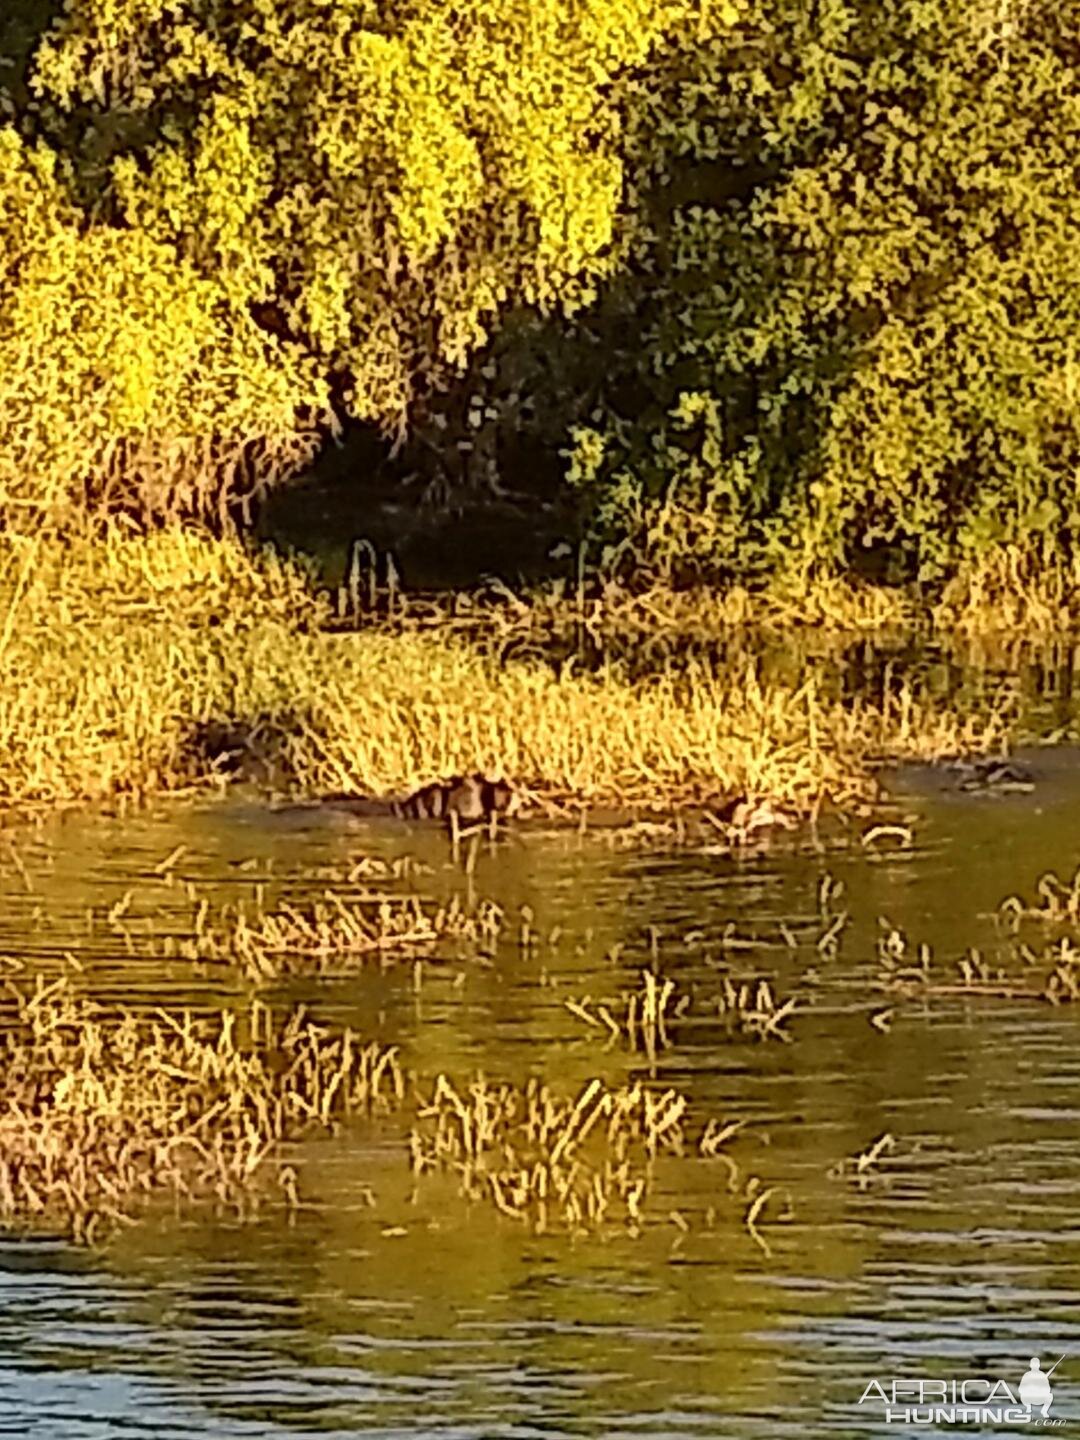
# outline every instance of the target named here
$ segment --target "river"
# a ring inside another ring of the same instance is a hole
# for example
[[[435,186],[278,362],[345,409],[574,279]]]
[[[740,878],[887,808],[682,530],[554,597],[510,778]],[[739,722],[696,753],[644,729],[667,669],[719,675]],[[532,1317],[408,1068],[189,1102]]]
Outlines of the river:
[[[401,1117],[385,1116],[303,1145],[301,1209],[243,1222],[205,1207],[157,1212],[91,1250],[46,1235],[0,1242],[0,1433],[54,1440],[142,1437],[438,1436],[460,1440],[553,1436],[664,1437],[953,1433],[948,1422],[885,1421],[872,1381],[990,1377],[1017,1389],[1032,1356],[1055,1362],[1053,1418],[1080,1420],[1080,1010],[1039,999],[882,993],[881,944],[892,930],[931,947],[943,978],[971,946],[1015,973],[1017,944],[998,912],[1006,894],[1031,895],[1046,870],[1070,879],[1080,858],[1080,766],[1073,751],[1032,754],[1032,791],[964,794],[942,773],[909,768],[892,781],[913,838],[861,843],[865,826],[787,839],[743,856],[673,850],[524,822],[463,872],[440,831],[245,798],[163,803],[126,817],[73,812],[0,846],[0,951],[47,972],[72,953],[82,985],[109,1002],[203,1006],[227,1003],[238,987],[217,968],[146,958],[138,942],[142,928],[185,933],[193,886],[215,895],[319,893],[361,857],[417,856],[424,893],[492,898],[513,921],[490,960],[459,958],[287,982],[288,995],[400,1051],[416,1073],[522,1081],[535,1074],[574,1088],[597,1076],[678,1088],[699,1116],[746,1122],[719,1159],[688,1153],[661,1160],[641,1231],[543,1232],[460,1195],[452,1175],[411,1176]],[[635,988],[644,968],[673,980],[688,1009],[655,1057],[619,1045],[579,1013]],[[745,1034],[717,1012],[724,979],[767,978],[777,997],[796,999],[780,1037]],[[893,1141],[860,1177],[853,1161],[886,1135]],[[538,943],[522,946],[517,931],[524,906]],[[754,1196],[773,1190],[754,1227],[746,1225]],[[89,922],[119,905],[113,925]]]

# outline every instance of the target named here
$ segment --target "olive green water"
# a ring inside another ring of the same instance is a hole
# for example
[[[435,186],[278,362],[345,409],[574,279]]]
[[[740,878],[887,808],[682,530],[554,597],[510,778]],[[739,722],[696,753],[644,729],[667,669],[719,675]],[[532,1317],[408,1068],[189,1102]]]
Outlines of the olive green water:
[[[917,770],[897,779],[916,844],[868,853],[853,834],[800,841],[742,858],[617,849],[609,839],[522,827],[461,874],[441,833],[390,821],[347,825],[328,812],[274,809],[257,800],[170,806],[129,819],[69,815],[0,854],[0,950],[50,969],[65,950],[76,953],[86,985],[105,997],[215,1005],[237,988],[222,973],[137,959],[140,927],[182,930],[190,921],[189,881],[219,896],[253,889],[317,894],[359,854],[414,854],[431,866],[427,891],[492,896],[514,917],[527,904],[543,943],[522,952],[511,933],[492,963],[426,964],[418,992],[411,967],[294,985],[319,1014],[349,1021],[366,1037],[399,1043],[408,1064],[425,1075],[618,1079],[650,1070],[571,1014],[566,999],[613,997],[652,963],[693,997],[693,1016],[657,1061],[655,1081],[683,1088],[698,1114],[751,1121],[729,1148],[741,1171],[791,1196],[762,1215],[763,1250],[745,1230],[746,1200],[729,1194],[727,1166],[692,1155],[663,1162],[642,1235],[538,1236],[491,1208],[462,1201],[449,1178],[412,1183],[400,1123],[386,1118],[304,1148],[302,1211],[246,1223],[207,1210],[155,1217],[90,1253],[47,1238],[0,1243],[0,1433],[77,1440],[109,1436],[714,1436],[885,1433],[880,1405],[856,1404],[871,1378],[999,1376],[1016,1389],[1031,1355],[1056,1360],[1054,1417],[1080,1421],[1080,1010],[1032,1001],[934,999],[897,1005],[887,1034],[869,1023],[889,1002],[874,988],[880,915],[950,963],[972,944],[1004,955],[1010,942],[993,917],[1000,900],[1052,868],[1070,877],[1080,858],[1080,763],[1073,752],[1037,755],[1032,794],[963,796]],[[788,1044],[739,1037],[710,1016],[722,974],[767,975],[780,995],[799,997]],[[888,1131],[898,1143],[865,1188],[828,1172]],[[819,952],[823,876],[845,885],[831,912],[850,911],[837,954]],[[86,925],[131,890],[121,925]],[[165,880],[154,868],[179,845],[186,847]]]

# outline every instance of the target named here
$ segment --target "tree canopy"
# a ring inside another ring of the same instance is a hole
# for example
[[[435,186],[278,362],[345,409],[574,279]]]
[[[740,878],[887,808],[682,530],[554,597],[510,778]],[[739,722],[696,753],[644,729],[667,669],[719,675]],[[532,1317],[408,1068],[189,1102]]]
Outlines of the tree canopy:
[[[938,578],[964,558],[1012,541],[1070,551],[1077,541],[1077,243],[1080,224],[1080,3],[1024,0],[513,0],[72,0],[30,57],[33,102],[0,135],[0,500],[6,514],[82,497],[190,511],[297,470],[340,416],[403,432],[429,398],[495,338],[495,360],[469,374],[469,404],[425,413],[450,445],[455,427],[493,432],[485,454],[542,426],[537,448],[556,449],[600,536],[671,572],[721,577],[866,567],[887,577]]]
[[[1007,542],[1074,548],[1080,519],[1077,384],[1080,115],[1080,6],[1032,0],[890,0],[870,7],[859,0],[773,0],[748,12],[723,42],[667,58],[639,89],[630,139],[638,195],[653,195],[652,223],[639,260],[657,279],[645,296],[638,342],[621,367],[641,379],[649,404],[630,413],[616,404],[575,431],[570,474],[595,495],[608,535],[636,534],[645,550],[678,566],[744,574],[768,568],[837,569],[868,562],[883,576],[936,578],[964,558]]]
[[[621,117],[609,94],[613,79],[677,35],[709,36],[734,11],[706,0],[527,0],[495,4],[469,0],[73,0],[36,50],[28,83],[38,100],[30,148],[6,133],[3,216],[19,206],[27,175],[37,175],[34,216],[20,231],[33,254],[29,273],[19,268],[0,322],[24,357],[17,382],[27,412],[86,441],[86,388],[100,383],[98,448],[116,441],[130,471],[133,453],[147,453],[136,391],[156,410],[160,439],[198,453],[211,464],[258,436],[263,468],[287,468],[298,448],[286,441],[290,407],[299,437],[334,404],[339,414],[401,427],[413,395],[461,367],[511,302],[568,310],[587,304],[620,259]],[[79,320],[76,336],[39,293],[39,266],[58,270]],[[14,464],[31,469],[43,459],[26,417]],[[177,433],[173,404],[190,418],[190,436]]]

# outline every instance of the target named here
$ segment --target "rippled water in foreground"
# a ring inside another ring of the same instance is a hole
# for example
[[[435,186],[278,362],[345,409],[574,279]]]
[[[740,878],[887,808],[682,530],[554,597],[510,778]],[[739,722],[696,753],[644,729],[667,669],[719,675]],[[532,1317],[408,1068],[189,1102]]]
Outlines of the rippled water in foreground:
[[[609,839],[524,828],[478,861],[471,885],[515,913],[527,904],[546,943],[530,953],[509,942],[492,963],[427,964],[418,992],[411,967],[292,986],[320,1014],[349,1021],[366,1037],[400,1044],[408,1064],[425,1075],[585,1079],[649,1073],[647,1062],[612,1049],[565,1007],[568,999],[610,997],[632,985],[650,956],[706,1014],[723,973],[769,976],[779,994],[799,997],[788,1044],[731,1036],[721,1023],[687,1025],[657,1062],[656,1079],[683,1088],[700,1114],[751,1120],[729,1149],[741,1170],[791,1198],[766,1209],[755,1244],[723,1163],[692,1157],[661,1162],[652,1222],[638,1238],[537,1236],[485,1205],[467,1205],[445,1177],[412,1186],[401,1122],[386,1118],[304,1148],[301,1213],[243,1224],[206,1210],[158,1215],[89,1253],[49,1239],[0,1242],[0,1434],[79,1440],[110,1436],[705,1436],[916,1433],[858,1400],[871,1378],[998,1376],[1016,1390],[1032,1354],[1056,1361],[1054,1418],[1080,1421],[1080,1009],[1034,1001],[948,997],[897,1004],[887,1034],[869,1021],[890,1003],[874,988],[881,915],[950,965],[972,944],[993,955],[1009,943],[993,918],[1000,900],[1052,868],[1069,878],[1080,859],[1080,765],[1073,754],[1045,753],[1032,795],[961,796],[914,772],[900,781],[917,840],[910,850],[805,840],[744,859],[617,849]],[[121,935],[188,924],[187,880],[224,896],[259,886],[316,894],[358,854],[414,853],[433,867],[423,886],[444,895],[469,889],[442,836],[388,822],[347,826],[331,815],[231,801],[120,819],[71,815],[0,854],[0,951],[47,965],[74,951],[86,984],[105,997],[213,1004],[226,992],[222,974],[132,958]],[[821,878],[842,880],[851,916],[835,958],[819,953]],[[865,1189],[829,1171],[888,1131],[898,1143]],[[86,927],[86,909],[125,901],[116,934]],[[178,845],[187,847],[165,877],[154,871]]]

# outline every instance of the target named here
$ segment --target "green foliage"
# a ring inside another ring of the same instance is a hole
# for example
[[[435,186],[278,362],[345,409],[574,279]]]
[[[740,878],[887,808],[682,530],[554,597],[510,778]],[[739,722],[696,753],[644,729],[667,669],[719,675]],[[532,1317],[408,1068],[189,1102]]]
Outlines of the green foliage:
[[[1080,518],[1077,386],[1080,117],[1080,6],[1033,0],[890,0],[869,7],[860,0],[765,0],[722,42],[667,56],[645,85],[627,91],[634,200],[642,223],[636,249],[640,330],[611,367],[590,454],[603,453],[584,478],[604,535],[634,538],[639,558],[674,573],[834,572],[854,565],[893,578],[931,579],[1001,543],[1020,541],[1045,551],[1075,544]],[[648,402],[628,409],[617,396],[626,390]],[[583,480],[578,435],[571,472]]]
[[[174,511],[207,513],[278,473],[293,471],[313,453],[316,438],[310,419],[326,407],[325,387],[301,350],[262,333],[247,314],[230,305],[223,288],[139,229],[91,226],[69,199],[62,162],[47,147],[26,145],[11,127],[0,130],[0,511],[9,529],[68,524],[76,516],[122,509],[160,516]]]
[[[537,436],[608,541],[667,575],[810,577],[852,571],[936,581],[1010,544],[1044,555],[1075,549],[1079,524],[1075,257],[1080,236],[1079,0],[818,0],[586,0],[71,0],[29,65],[37,108],[0,136],[0,507],[6,517],[60,515],[89,495],[98,507],[198,512],[302,466],[335,410],[400,431],[416,425],[439,466],[485,482],[499,477],[501,440]],[[441,413],[432,394],[474,359],[467,383]],[[484,356],[499,317],[515,320]]]
[[[619,119],[607,93],[614,78],[672,35],[709,34],[736,12],[707,0],[498,0],[127,0],[75,0],[37,55],[34,82],[58,134],[65,115],[87,109],[101,130],[109,119],[125,134],[154,134],[152,142],[117,148],[106,182],[116,215],[220,285],[234,307],[252,306],[270,327],[302,343],[324,370],[341,376],[344,408],[355,417],[400,424],[417,386],[461,366],[509,300],[571,309],[587,302],[618,260],[617,223],[623,186]]]
[[[673,34],[711,34],[713,0],[519,0],[511,4],[477,0],[70,0],[33,55],[26,78],[36,102],[0,140],[0,402],[3,414],[0,508],[7,520],[63,517],[88,492],[96,510],[132,508],[145,515],[201,513],[300,468],[341,412],[400,429],[413,396],[463,364],[510,300],[570,310],[591,300],[597,279],[616,267],[622,178],[619,117],[607,94],[613,79]],[[736,13],[718,2],[718,25]]]

